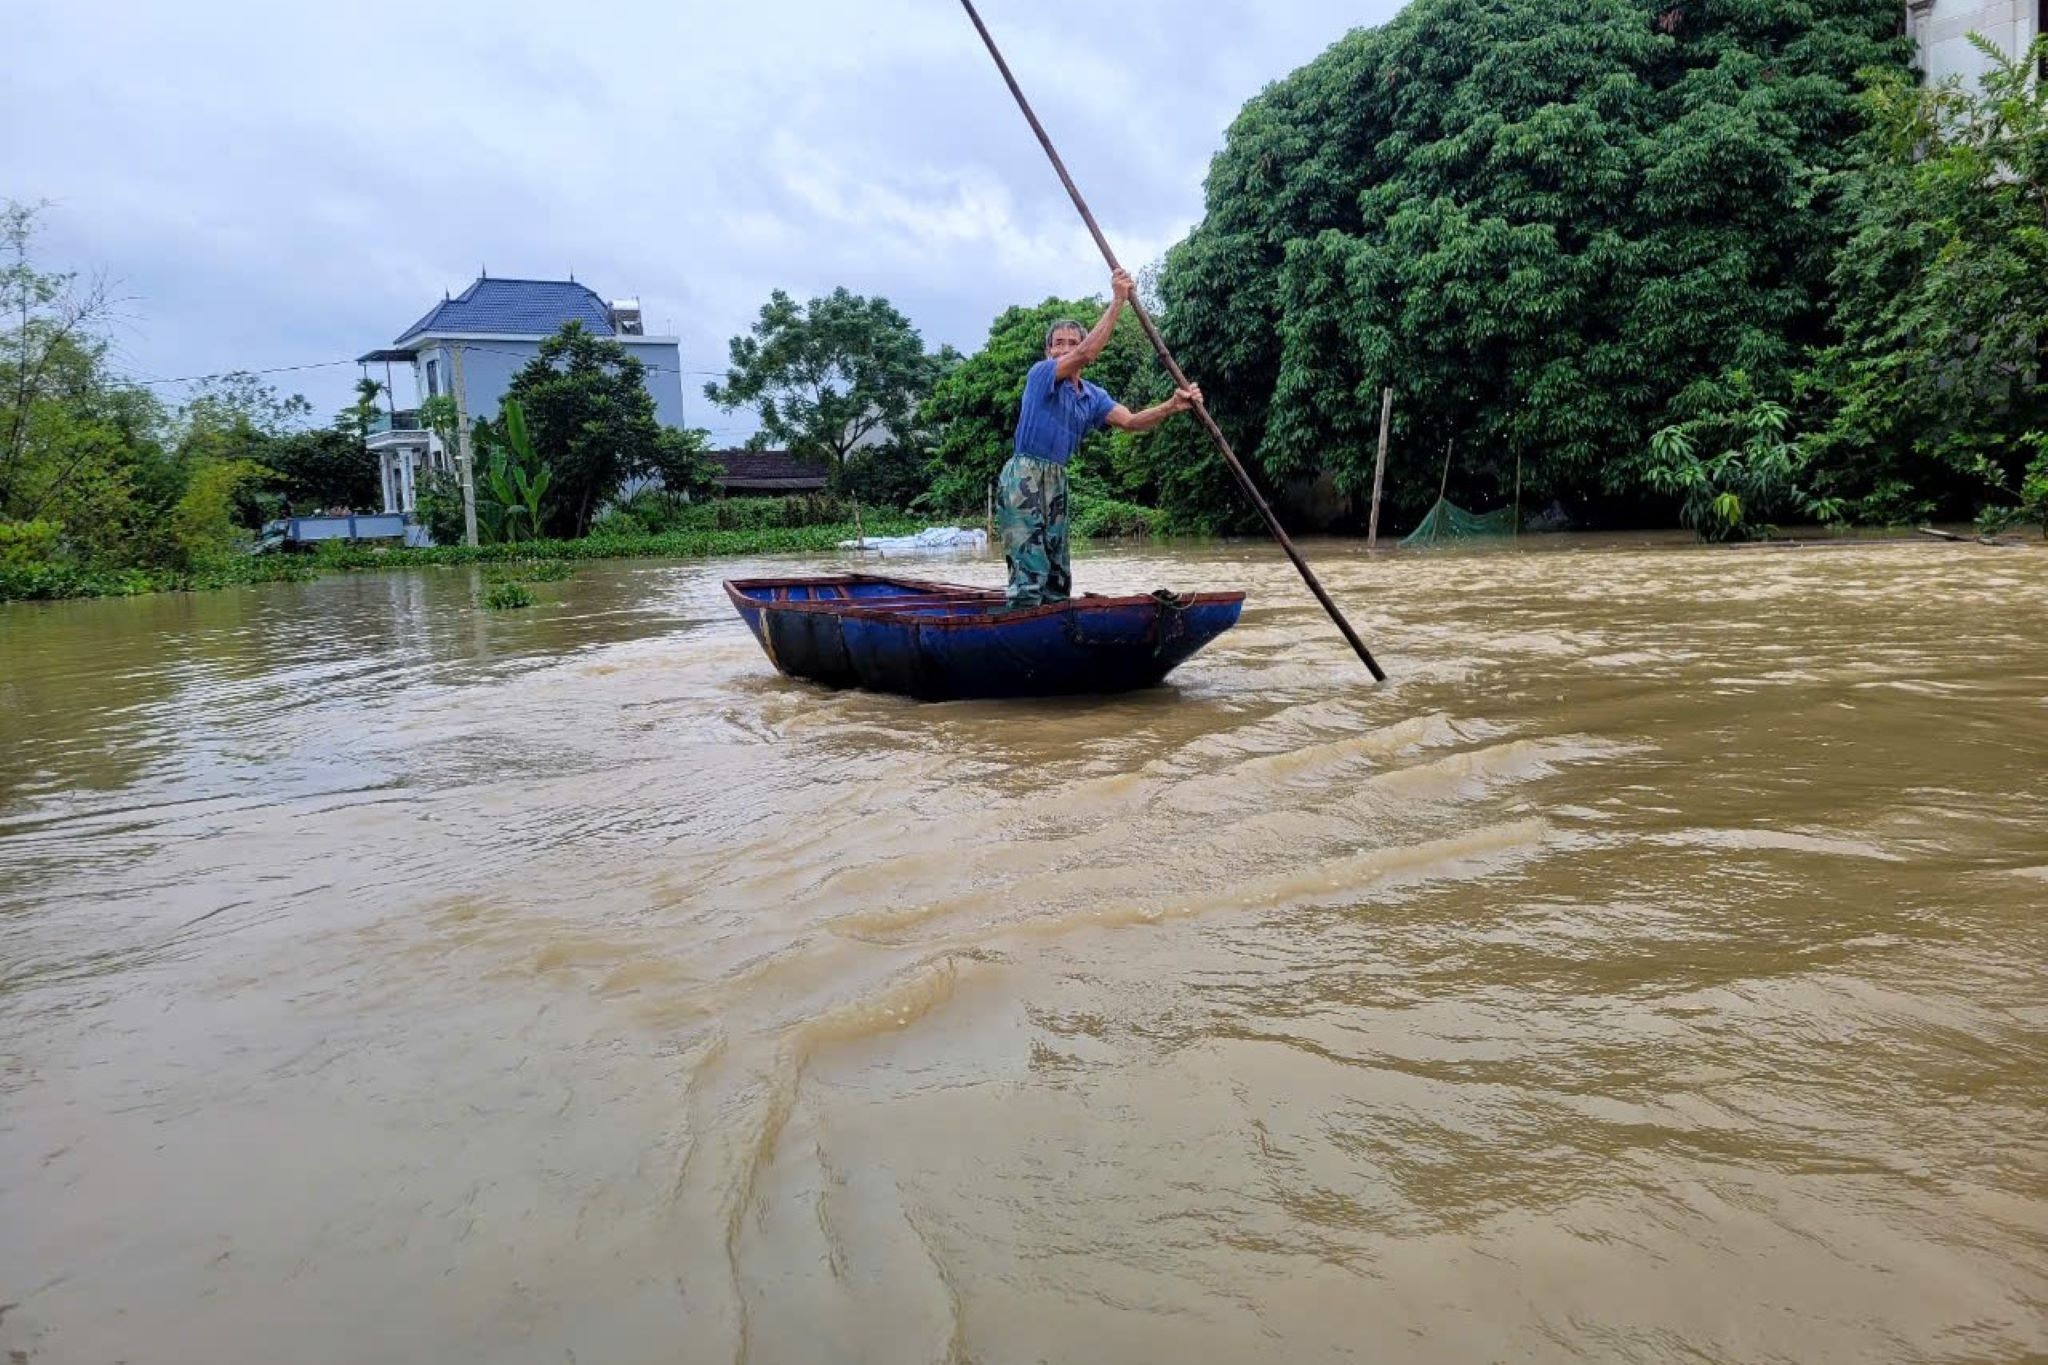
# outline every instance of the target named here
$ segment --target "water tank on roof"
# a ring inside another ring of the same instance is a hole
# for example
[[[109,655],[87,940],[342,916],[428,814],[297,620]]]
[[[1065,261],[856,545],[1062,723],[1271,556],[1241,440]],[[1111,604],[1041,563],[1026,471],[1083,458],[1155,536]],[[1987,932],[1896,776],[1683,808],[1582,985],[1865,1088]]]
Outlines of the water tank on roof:
[[[645,335],[639,299],[613,300],[610,305],[611,322],[615,334],[633,336]]]

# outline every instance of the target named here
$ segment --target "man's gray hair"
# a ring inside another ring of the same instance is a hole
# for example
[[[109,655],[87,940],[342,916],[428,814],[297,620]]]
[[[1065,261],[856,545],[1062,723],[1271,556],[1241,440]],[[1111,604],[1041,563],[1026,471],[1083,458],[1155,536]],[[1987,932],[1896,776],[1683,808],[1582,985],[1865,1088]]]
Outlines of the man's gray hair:
[[[1055,322],[1048,328],[1044,343],[1045,349],[1050,349],[1054,337],[1061,331],[1072,330],[1081,334],[1085,340],[1088,331],[1079,321],[1072,319],[1062,319]]]

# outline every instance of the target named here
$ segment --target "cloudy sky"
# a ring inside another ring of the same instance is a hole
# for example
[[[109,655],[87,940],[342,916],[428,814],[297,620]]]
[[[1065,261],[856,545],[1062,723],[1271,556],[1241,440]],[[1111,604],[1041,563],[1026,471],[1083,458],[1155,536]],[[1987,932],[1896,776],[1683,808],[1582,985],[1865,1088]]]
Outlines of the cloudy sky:
[[[12,0],[5,26],[12,50],[0,96],[0,196],[52,202],[40,251],[48,266],[107,272],[129,300],[118,340],[121,368],[146,379],[338,361],[387,343],[437,300],[478,273],[579,279],[606,296],[639,296],[651,330],[680,335],[686,369],[715,370],[773,287],[806,297],[840,286],[890,298],[936,344],[975,348],[1003,306],[1104,288],[1100,261],[954,0],[674,0],[540,5],[366,1],[306,7],[269,0]],[[1120,254],[1133,270],[1154,260],[1200,216],[1200,180],[1228,122],[1246,99],[1356,26],[1385,22],[1400,0],[1081,0],[1068,4],[981,0],[980,8]],[[356,370],[344,364],[272,377],[329,412],[343,403]],[[685,384],[690,420],[734,441],[751,429],[746,417],[712,410],[695,376]]]

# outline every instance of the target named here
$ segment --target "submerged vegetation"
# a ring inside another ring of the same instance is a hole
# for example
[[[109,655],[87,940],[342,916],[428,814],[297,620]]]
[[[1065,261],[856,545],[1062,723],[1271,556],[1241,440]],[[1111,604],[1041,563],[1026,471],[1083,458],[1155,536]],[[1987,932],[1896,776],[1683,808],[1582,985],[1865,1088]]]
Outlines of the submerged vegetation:
[[[516,581],[499,581],[488,587],[483,598],[483,604],[487,609],[498,611],[524,608],[533,605],[536,599],[530,589]]]

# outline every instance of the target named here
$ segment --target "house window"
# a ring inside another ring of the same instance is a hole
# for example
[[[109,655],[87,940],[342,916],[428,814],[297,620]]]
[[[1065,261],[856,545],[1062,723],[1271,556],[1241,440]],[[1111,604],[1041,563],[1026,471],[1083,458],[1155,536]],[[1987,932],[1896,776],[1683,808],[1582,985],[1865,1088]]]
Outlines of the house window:
[[[426,383],[429,397],[440,397],[439,370],[438,360],[430,359],[425,362]]]

